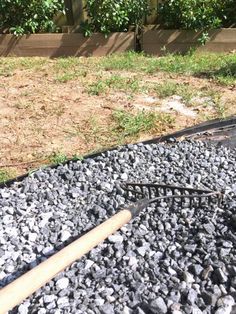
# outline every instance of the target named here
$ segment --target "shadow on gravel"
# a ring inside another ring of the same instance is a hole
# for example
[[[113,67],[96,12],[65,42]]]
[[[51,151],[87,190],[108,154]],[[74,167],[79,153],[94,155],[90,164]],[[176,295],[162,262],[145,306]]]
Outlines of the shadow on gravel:
[[[46,253],[48,254],[43,254],[43,253],[30,263],[26,264],[26,262],[22,262],[23,266],[19,268],[18,269],[18,270],[12,273],[0,280],[0,289],[4,287],[12,282],[41,263],[45,260],[49,259],[51,256],[55,254],[61,250],[65,247],[81,237],[91,230],[92,228],[88,230],[86,230],[82,233],[76,236],[72,237],[63,243],[58,245],[55,245],[54,249],[51,250]]]

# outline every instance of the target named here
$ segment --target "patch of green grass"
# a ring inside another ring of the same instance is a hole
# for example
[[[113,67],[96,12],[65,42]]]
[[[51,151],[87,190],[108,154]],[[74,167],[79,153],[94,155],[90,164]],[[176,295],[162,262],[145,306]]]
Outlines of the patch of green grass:
[[[137,70],[137,64],[143,56],[145,58],[143,54],[137,53],[133,51],[129,51],[121,54],[112,54],[106,57],[101,58],[98,62],[99,67],[105,70]]]
[[[215,75],[214,78],[220,85],[227,86],[236,85],[236,77],[226,76],[219,75]]]
[[[184,84],[180,84],[175,82],[169,81],[166,82],[161,84],[159,84],[155,85],[154,90],[157,93],[158,97],[163,98],[169,97],[175,95],[181,96],[186,103],[189,103],[194,94],[193,90],[188,85]]]
[[[170,54],[160,57],[156,57],[148,56],[142,53],[140,54],[132,52],[124,53],[125,54],[113,55],[102,58],[98,62],[99,68],[106,70],[120,70],[140,72],[151,74],[161,71],[172,73],[177,73],[191,75],[201,76],[214,79],[225,84],[235,84],[236,82],[235,70],[236,66],[236,54],[202,53],[192,53],[184,55],[176,54]]]
[[[11,178],[12,176],[10,172],[6,170],[2,169],[0,169],[0,183],[5,182]]]
[[[16,69],[31,70],[40,70],[45,63],[46,63],[45,58],[35,57],[17,57],[19,58],[12,57],[9,57],[5,58],[0,58],[0,76],[11,76]]]
[[[230,105],[231,104],[225,104],[222,99],[222,96],[219,91],[216,91],[212,89],[209,89],[205,90],[205,89],[202,91],[202,95],[210,98],[209,102],[207,102],[203,105],[206,107],[210,104],[214,109],[215,113],[213,112],[209,115],[209,119],[217,118],[222,119],[224,119],[227,115],[227,111]]]
[[[62,83],[65,83],[69,81],[77,79],[79,77],[86,77],[88,72],[87,71],[86,67],[82,64],[79,58],[73,57],[70,57],[66,58],[58,58],[53,64],[53,71],[56,73],[55,80]]]
[[[216,113],[216,118],[224,119],[226,116],[227,109],[225,104],[222,101],[221,97],[219,93],[215,93],[211,96],[214,103],[214,105]]]
[[[123,77],[120,75],[115,74],[105,80],[104,84],[110,88],[120,90],[128,90],[133,92],[137,92],[139,89],[139,81],[135,78],[131,78]]]
[[[79,155],[75,154],[74,156],[73,154],[72,160],[75,161],[83,161],[84,159],[85,158],[81,155]]]
[[[222,85],[227,85],[225,86],[232,85],[236,85],[236,56],[235,58],[231,58],[228,60],[226,60],[225,64],[211,74],[212,77],[216,80]]]
[[[62,153],[58,152],[54,152],[49,158],[50,162],[52,162],[54,164],[60,164],[66,162],[68,159],[66,155]]]
[[[91,95],[95,95],[97,96],[102,94],[107,90],[107,86],[104,82],[104,81],[99,80],[95,82],[88,85],[87,90],[88,94]]]
[[[100,95],[104,93],[109,89],[125,91],[130,91],[134,93],[139,91],[140,89],[139,81],[136,77],[130,78],[120,76],[122,75],[115,74],[105,79],[101,79],[101,77],[98,77],[96,82],[93,83],[88,86],[87,91],[90,95]]]
[[[217,114],[217,118],[223,119],[226,118],[227,109],[225,105],[226,104],[221,103],[223,102],[219,102],[215,104],[217,105],[215,106]]]
[[[72,80],[77,79],[78,75],[77,73],[63,73],[65,74],[58,75],[55,79],[56,81],[61,83],[65,83]]]
[[[236,56],[232,55],[224,54],[220,54],[206,53],[202,54],[196,53],[185,55],[177,55],[171,54],[163,57],[157,58],[150,58],[146,67],[146,73],[154,73],[157,71],[162,71],[174,73],[178,73],[190,75],[200,75],[208,77],[216,77],[221,74],[222,70],[231,62],[236,63]],[[232,73],[229,73],[226,75],[232,77]]]
[[[56,70],[72,70],[76,67],[79,66],[83,65],[82,64],[79,58],[73,57],[62,57],[57,59],[54,65],[54,66]]]
[[[152,112],[148,112],[142,111],[135,113],[133,113],[121,110],[118,110],[113,113],[113,119],[116,124],[115,131],[119,132],[120,136],[125,137],[136,136],[143,132],[148,132],[152,130],[158,130],[162,129],[163,125],[169,126],[173,123],[173,119],[170,115],[166,114],[159,114]]]
[[[21,57],[18,59],[16,59],[16,63],[17,67],[20,67],[24,69],[39,69],[43,66],[45,65],[45,58],[39,57]]]
[[[13,72],[15,68],[15,63],[11,58],[7,59],[9,58],[0,58],[0,76],[4,76],[5,77],[13,75]]]
[[[169,97],[175,95],[177,95],[178,91],[178,83],[172,82],[166,82],[164,83],[155,85],[154,89],[158,96],[158,97],[163,98]]]

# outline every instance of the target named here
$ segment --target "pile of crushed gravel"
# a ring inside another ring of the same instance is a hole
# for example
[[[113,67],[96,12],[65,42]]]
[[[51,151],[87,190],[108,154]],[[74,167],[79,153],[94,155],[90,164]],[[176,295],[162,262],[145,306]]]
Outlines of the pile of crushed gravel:
[[[236,296],[236,151],[199,142],[186,141],[169,144],[130,145],[104,153],[94,159],[89,159],[38,171],[21,182],[0,190],[0,283],[2,287],[79,236],[115,213],[120,205],[125,203],[124,193],[118,183],[127,181],[171,184],[175,185],[226,191],[227,197],[223,208],[212,206],[197,209],[181,208],[170,209],[167,203],[163,202],[155,207],[151,207],[80,260],[63,272],[10,313],[33,313],[37,314],[52,313],[56,314],[63,313],[89,314],[96,313],[110,314],[114,313],[133,314],[154,313],[193,314],[208,313],[225,314],[233,313]]]

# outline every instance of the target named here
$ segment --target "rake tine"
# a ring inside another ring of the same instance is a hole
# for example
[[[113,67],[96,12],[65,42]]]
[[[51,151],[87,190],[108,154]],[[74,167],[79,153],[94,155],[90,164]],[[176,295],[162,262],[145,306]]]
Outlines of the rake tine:
[[[186,188],[161,184],[153,184],[131,183],[127,183],[122,185],[123,189],[125,190],[134,197],[140,200],[144,199],[149,200],[149,203],[153,203],[161,200],[170,199],[170,204],[173,205],[176,203],[182,206],[188,199],[190,208],[197,206],[202,206],[205,200],[208,205],[209,205],[213,202],[213,198],[217,198],[219,207],[223,199],[223,194],[219,192],[216,192],[208,190],[190,188]],[[177,200],[180,199],[180,201]]]
[[[199,204],[198,205],[199,207],[202,206],[202,197],[200,195],[199,200]]]
[[[151,189],[152,188],[148,187],[148,192],[150,200],[152,196],[151,193]]]

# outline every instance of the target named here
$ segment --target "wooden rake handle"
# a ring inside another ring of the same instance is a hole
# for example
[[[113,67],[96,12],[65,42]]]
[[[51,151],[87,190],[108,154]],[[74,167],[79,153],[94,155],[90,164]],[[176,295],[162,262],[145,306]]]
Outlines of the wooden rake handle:
[[[26,298],[48,282],[60,272],[66,268],[104,240],[110,235],[119,229],[124,225],[129,222],[136,212],[133,207],[122,210],[78,239],[73,242],[54,255],[37,266],[0,290],[0,314],[4,314],[20,303]]]

